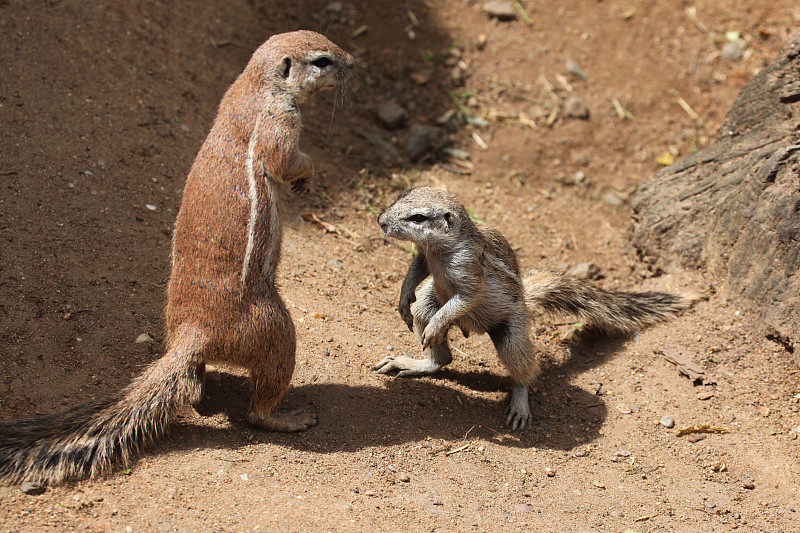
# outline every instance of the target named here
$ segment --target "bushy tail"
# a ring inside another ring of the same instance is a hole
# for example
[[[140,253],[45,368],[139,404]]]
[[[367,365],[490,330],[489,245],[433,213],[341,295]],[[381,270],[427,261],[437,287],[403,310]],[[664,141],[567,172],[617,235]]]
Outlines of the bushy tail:
[[[656,292],[645,292],[639,293],[604,290],[584,280],[569,276],[558,270],[546,268],[537,268],[526,271],[523,276],[526,304],[529,310],[534,311],[538,309],[557,314],[569,314],[607,334],[631,334],[653,324],[667,320],[690,305],[685,298],[675,294]]]
[[[183,329],[162,358],[152,364],[130,384],[118,393],[102,401],[77,407],[64,412],[39,418],[0,423],[0,479],[6,482],[34,481],[43,484],[52,484],[106,472],[115,464],[128,462],[141,446],[153,440],[165,430],[171,416],[177,407],[199,400],[201,392],[198,376],[202,359],[201,333],[195,331],[188,333]]]

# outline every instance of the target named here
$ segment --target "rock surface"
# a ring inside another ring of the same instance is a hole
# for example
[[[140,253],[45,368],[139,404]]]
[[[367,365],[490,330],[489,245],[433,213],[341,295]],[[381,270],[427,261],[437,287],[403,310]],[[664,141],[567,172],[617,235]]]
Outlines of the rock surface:
[[[733,297],[745,300],[761,315],[766,328],[762,333],[782,344],[800,362],[798,346],[800,339],[800,276],[796,270],[800,253],[800,188],[797,181],[800,168],[800,145],[797,133],[800,126],[800,30],[794,30],[776,59],[745,86],[724,121],[715,144],[666,168],[641,184],[633,198],[634,222],[633,242],[639,255],[655,273],[674,265],[707,272],[715,285],[723,286]]]

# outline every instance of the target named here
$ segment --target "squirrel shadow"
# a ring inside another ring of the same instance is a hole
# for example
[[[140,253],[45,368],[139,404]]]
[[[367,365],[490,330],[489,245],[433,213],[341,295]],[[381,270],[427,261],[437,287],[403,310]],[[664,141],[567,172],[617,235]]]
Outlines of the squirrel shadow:
[[[588,390],[570,383],[569,376],[581,374],[597,366],[618,352],[631,338],[607,338],[585,331],[569,344],[571,355],[564,363],[546,368],[535,391],[531,393],[532,422],[525,430],[514,432],[505,427],[503,412],[507,404],[512,383],[508,377],[486,371],[457,371],[446,369],[433,376],[422,378],[380,378],[380,384],[355,386],[331,383],[299,385],[290,389],[278,410],[289,411],[300,408],[316,412],[320,420],[318,425],[302,433],[292,434],[264,431],[250,426],[244,417],[249,401],[249,386],[244,376],[222,373],[220,382],[208,382],[206,397],[195,409],[200,417],[217,417],[227,420],[229,426],[223,430],[208,427],[193,413],[174,424],[172,434],[157,447],[235,447],[247,445],[253,438],[316,453],[347,451],[354,452],[368,447],[392,445],[435,439],[450,441],[455,445],[466,438],[479,438],[517,448],[544,448],[567,451],[596,439],[608,413],[607,401],[594,390]],[[449,385],[450,381],[482,394],[467,395]],[[495,398],[487,397],[486,393],[494,393]]]

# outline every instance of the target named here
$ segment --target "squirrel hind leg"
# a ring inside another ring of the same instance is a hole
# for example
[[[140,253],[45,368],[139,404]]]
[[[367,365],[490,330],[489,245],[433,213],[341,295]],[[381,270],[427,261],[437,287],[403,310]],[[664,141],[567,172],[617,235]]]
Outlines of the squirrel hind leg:
[[[273,410],[288,387],[291,376],[291,372],[283,376],[279,368],[274,368],[275,372],[270,374],[263,374],[255,375],[251,368],[251,374],[253,389],[251,405],[246,416],[249,423],[255,426],[269,431],[292,432],[303,431],[317,424],[318,419],[316,414],[301,410],[297,410],[290,413],[277,413]]]
[[[318,420],[316,414],[300,410],[289,413],[274,413],[274,409],[283,395],[288,390],[295,366],[296,340],[294,327],[291,318],[280,301],[278,305],[273,305],[270,315],[272,320],[270,329],[260,337],[266,341],[257,348],[253,348],[250,359],[247,363],[252,385],[252,394],[250,407],[247,414],[247,419],[250,424],[271,431],[292,432],[303,431],[317,424]]]
[[[522,430],[531,422],[532,418],[529,405],[528,394],[529,388],[538,378],[541,372],[541,362],[535,351],[529,337],[529,322],[527,316],[522,312],[486,330],[497,349],[498,356],[508,371],[515,383],[510,403],[505,412],[507,426],[514,430]]]

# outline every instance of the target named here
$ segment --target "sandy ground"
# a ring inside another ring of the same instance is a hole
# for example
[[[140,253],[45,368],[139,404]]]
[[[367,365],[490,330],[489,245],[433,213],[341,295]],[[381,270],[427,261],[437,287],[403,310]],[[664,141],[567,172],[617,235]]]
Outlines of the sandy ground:
[[[724,284],[699,272],[647,273],[629,248],[629,197],[638,183],[668,161],[709,145],[740,88],[773,58],[787,33],[800,23],[796,2],[700,1],[693,3],[568,0],[551,5],[520,1],[531,21],[497,21],[477,1],[301,2],[146,0],[138,3],[0,0],[0,419],[51,413],[116,391],[160,354],[171,232],[189,167],[213,120],[216,104],[256,47],[272,33],[303,28],[324,32],[358,58],[346,106],[329,93],[304,106],[303,147],[314,159],[319,174],[308,196],[288,196],[280,284],[298,330],[298,369],[281,409],[302,407],[317,412],[321,423],[303,434],[273,434],[251,428],[243,418],[249,392],[245,376],[235,369],[219,369],[199,409],[186,411],[167,435],[129,465],[100,478],[49,489],[38,497],[0,486],[0,531],[732,531],[794,532],[800,529],[799,370],[783,347],[761,336],[745,305],[727,299]],[[429,184],[455,191],[480,219],[503,230],[525,266],[595,263],[605,288],[669,290],[704,295],[704,300],[675,320],[623,341],[570,334],[573,325],[545,320],[534,326],[535,344],[549,365],[531,399],[534,424],[524,432],[508,432],[501,419],[511,385],[487,337],[451,335],[456,361],[430,379],[399,379],[371,373],[369,367],[389,353],[418,354],[419,348],[394,309],[411,254],[396,243],[382,239],[373,214],[410,184]],[[404,149],[413,124],[433,126],[443,113],[461,109],[473,124],[456,115],[448,132],[449,147],[469,154],[468,161],[440,153],[411,162]],[[385,101],[394,101],[409,113],[405,127],[388,131],[375,114]],[[711,385],[696,385],[666,358],[689,358],[704,369]],[[678,428],[701,424],[725,427],[723,434],[678,435]],[[334,231],[302,218],[312,212]],[[675,419],[674,429],[658,424],[665,415]],[[144,332],[156,342],[133,342]]]

